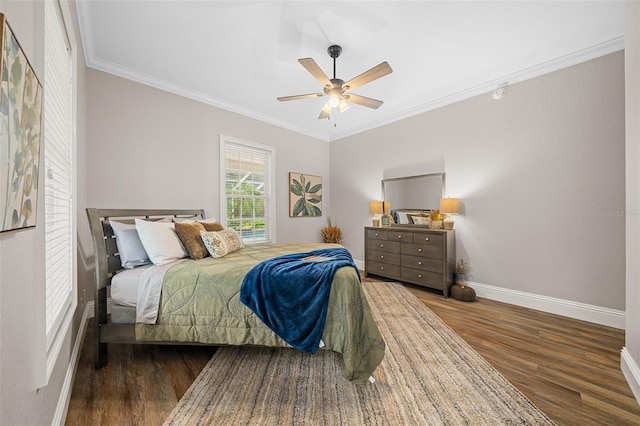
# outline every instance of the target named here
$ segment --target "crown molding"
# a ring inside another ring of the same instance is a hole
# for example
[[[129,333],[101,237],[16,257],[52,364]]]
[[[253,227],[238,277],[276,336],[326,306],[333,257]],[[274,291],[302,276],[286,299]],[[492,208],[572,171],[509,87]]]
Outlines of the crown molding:
[[[507,81],[511,85],[566,68],[619,51],[624,49],[624,37],[621,36],[573,53],[544,62],[511,74],[506,75],[437,99],[431,100],[420,105],[375,121],[334,134],[328,141],[333,141],[389,124],[423,113],[479,95],[494,91],[499,86],[504,85]]]

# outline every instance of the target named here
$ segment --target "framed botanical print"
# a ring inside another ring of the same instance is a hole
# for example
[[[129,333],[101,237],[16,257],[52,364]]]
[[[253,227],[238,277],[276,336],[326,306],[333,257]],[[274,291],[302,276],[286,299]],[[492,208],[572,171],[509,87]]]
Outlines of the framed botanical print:
[[[295,217],[322,216],[322,177],[292,172],[289,175],[289,217]]]
[[[35,226],[39,181],[39,165],[42,124],[42,87],[5,18],[4,14],[0,14],[0,44],[2,51],[0,62],[1,81],[0,86],[0,232],[10,231]]]

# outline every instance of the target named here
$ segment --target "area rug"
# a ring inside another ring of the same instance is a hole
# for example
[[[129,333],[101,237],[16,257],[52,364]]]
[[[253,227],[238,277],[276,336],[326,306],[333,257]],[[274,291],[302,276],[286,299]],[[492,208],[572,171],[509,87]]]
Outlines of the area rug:
[[[218,350],[166,420],[165,425],[223,424],[228,425],[420,425],[552,425],[551,420],[534,405],[401,284],[384,282],[364,282],[364,288],[374,316],[387,345],[385,358],[374,374],[376,382],[365,387],[357,387],[344,378],[341,354],[320,350],[315,356],[284,348],[224,347]]]

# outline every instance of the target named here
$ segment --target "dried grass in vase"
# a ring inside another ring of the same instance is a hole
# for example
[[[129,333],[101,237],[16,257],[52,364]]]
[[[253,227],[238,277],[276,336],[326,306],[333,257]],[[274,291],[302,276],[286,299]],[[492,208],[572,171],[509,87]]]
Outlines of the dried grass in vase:
[[[342,233],[340,228],[331,224],[331,220],[332,219],[328,218],[328,226],[322,229],[322,235],[324,243],[337,243],[337,244],[341,243],[342,237]]]

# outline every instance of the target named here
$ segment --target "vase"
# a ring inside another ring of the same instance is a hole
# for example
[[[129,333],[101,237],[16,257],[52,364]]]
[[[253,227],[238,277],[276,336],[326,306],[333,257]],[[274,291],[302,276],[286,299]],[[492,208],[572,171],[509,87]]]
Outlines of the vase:
[[[434,220],[430,221],[429,228],[432,229],[442,229],[442,221],[432,221]]]
[[[464,273],[455,273],[455,284],[460,286],[463,287],[465,286],[465,279],[466,277]]]

